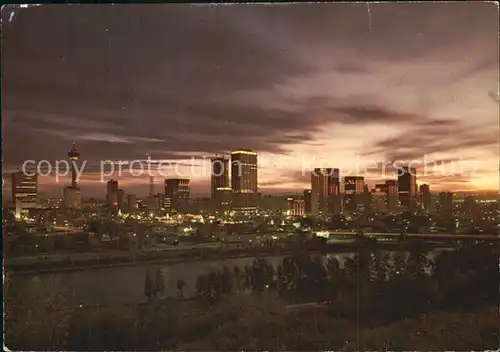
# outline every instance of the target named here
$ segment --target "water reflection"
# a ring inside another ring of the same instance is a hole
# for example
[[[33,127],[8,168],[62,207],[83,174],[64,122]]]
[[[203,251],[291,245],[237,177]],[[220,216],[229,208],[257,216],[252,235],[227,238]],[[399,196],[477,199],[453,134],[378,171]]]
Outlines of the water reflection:
[[[211,261],[204,261],[169,264],[140,264],[125,266],[99,268],[33,275],[18,275],[12,278],[12,285],[19,285],[25,290],[34,289],[38,280],[51,280],[56,279],[67,293],[69,303],[73,305],[116,304],[132,304],[146,302],[147,298],[144,293],[144,282],[147,268],[155,272],[158,268],[162,269],[165,279],[165,291],[162,297],[178,297],[177,280],[181,279],[187,283],[184,289],[184,297],[195,295],[195,284],[198,276],[214,270],[220,270],[226,265],[232,269],[235,265],[243,268],[253,262],[254,257],[241,258]],[[323,262],[326,266],[329,259],[334,257],[339,261],[340,267],[343,267],[346,259],[353,256],[353,253],[336,253],[323,256]],[[276,269],[285,256],[265,257]],[[441,250],[433,250],[427,255],[432,261]]]

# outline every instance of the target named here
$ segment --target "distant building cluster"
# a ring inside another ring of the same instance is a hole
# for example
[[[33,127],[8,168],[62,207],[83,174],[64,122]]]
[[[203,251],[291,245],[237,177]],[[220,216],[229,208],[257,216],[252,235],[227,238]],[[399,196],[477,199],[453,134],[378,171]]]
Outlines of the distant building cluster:
[[[422,184],[418,189],[417,184],[417,170],[406,166],[400,168],[397,173],[397,179],[386,180],[383,184],[378,184],[370,191],[363,176],[344,176],[344,183],[340,183],[340,173],[338,168],[316,168],[311,173],[311,190],[304,190],[305,213],[310,215],[350,213],[369,213],[373,211],[397,212],[407,210],[414,211],[418,209],[433,210],[432,196],[429,184]],[[453,196],[450,192],[447,197],[451,197],[451,204],[449,198],[439,197],[439,209],[452,209]]]
[[[394,213],[407,210],[412,211],[422,210],[435,211],[445,214],[452,214],[454,205],[454,193],[442,192],[435,200],[428,184],[422,184],[417,188],[417,172],[413,167],[401,167],[394,179],[377,184],[370,190],[363,176],[345,176],[342,181],[339,168],[315,168],[311,173],[311,187],[299,194],[281,198],[262,196],[258,189],[258,168],[257,153],[251,150],[239,149],[231,152],[229,156],[216,154],[211,160],[211,175],[210,198],[192,198],[190,180],[185,178],[168,178],[164,180],[164,192],[154,193],[154,181],[151,177],[149,195],[143,199],[138,199],[136,195],[127,194],[120,188],[117,180],[110,179],[107,183],[104,207],[107,215],[112,216],[122,213],[134,214],[140,210],[147,210],[152,216],[170,213],[188,213],[200,210],[217,215],[253,215],[260,209],[269,209],[291,217],[312,216],[329,216],[337,214],[370,214],[374,212]],[[12,175],[12,200],[17,218],[21,217],[37,206],[38,179],[36,175],[30,176],[15,171]],[[64,188],[62,203],[57,206],[72,211],[82,210],[82,195],[77,180],[77,168],[80,155],[74,143],[67,155],[71,164],[71,184]],[[472,209],[473,200],[468,200]]]

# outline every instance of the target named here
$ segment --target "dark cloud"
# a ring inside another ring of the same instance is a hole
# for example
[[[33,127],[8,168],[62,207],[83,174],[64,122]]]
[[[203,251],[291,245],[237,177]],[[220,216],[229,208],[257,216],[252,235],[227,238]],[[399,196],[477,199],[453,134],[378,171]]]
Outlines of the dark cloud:
[[[194,117],[187,110],[187,105],[196,104],[209,107],[213,99],[223,99],[228,91],[269,88],[297,75],[312,72],[309,67],[278,45],[265,47],[234,26],[230,7],[193,7],[182,5],[139,5],[123,6],[100,5],[98,10],[94,5],[71,6],[46,5],[22,11],[12,23],[5,23],[2,43],[4,76],[3,85],[5,163],[18,163],[28,158],[62,157],[69,141],[76,139],[89,158],[136,158],[149,150],[180,151],[201,150],[212,152],[236,147],[236,141],[217,140],[198,142],[197,134],[225,136],[242,132],[240,125],[222,111],[216,117],[213,109],[205,112],[199,109]],[[238,138],[240,142],[257,149],[271,147],[266,141],[252,140],[251,134],[262,135],[263,130],[258,128],[250,132],[245,124],[248,137]],[[262,112],[254,110],[253,118],[261,118]],[[43,140],[43,151],[36,146]],[[24,141],[23,146],[15,142]]]
[[[389,109],[377,106],[347,106],[341,107],[334,108],[334,111],[344,116],[343,123],[354,123],[354,124],[362,122],[370,123],[385,122],[401,122],[410,123],[421,118],[421,117],[415,114],[403,113],[389,110]]]
[[[423,160],[424,156],[436,153],[452,153],[456,154],[458,150],[469,148],[486,147],[498,145],[498,131],[493,130],[487,125],[479,125],[474,128],[462,125],[457,121],[437,120],[435,121],[428,121],[404,132],[394,136],[383,139],[376,143],[373,147],[365,156],[371,156],[379,154],[384,154],[387,160],[403,160],[407,161],[416,160]]]
[[[472,131],[460,122],[438,118],[426,111],[390,106],[363,92],[345,95],[326,86],[322,92],[303,97],[315,87],[302,87],[302,94],[295,94],[294,84],[332,71],[348,79],[377,74],[377,65],[381,63],[388,69],[427,58],[443,63],[443,69],[454,60],[469,62],[457,76],[462,78],[485,72],[498,64],[498,18],[495,4],[480,3],[418,4],[337,4],[251,5],[231,6],[193,6],[181,4],[85,5],[48,5],[16,10],[15,18],[9,21],[12,8],[2,13],[2,129],[4,170],[16,169],[26,159],[64,159],[73,140],[89,164],[89,172],[95,172],[101,160],[124,160],[143,159],[148,152],[156,158],[179,160],[203,153],[210,154],[243,147],[265,152],[285,154],[296,144],[321,147],[315,139],[325,126],[333,124],[356,125],[389,124],[405,131],[367,147],[369,154],[382,153],[391,158],[414,158],[429,152],[446,152],[462,146],[488,146],[498,141],[489,135],[492,130]],[[291,88],[291,94],[283,94],[283,87]],[[252,101],[252,93],[261,98]],[[282,182],[295,182],[293,177]]]
[[[282,25],[286,25],[291,35],[302,38],[306,43],[313,43],[317,47],[331,48],[331,42],[337,43],[331,51],[331,55],[343,55],[347,51],[356,53],[357,58],[370,61],[390,60],[395,63],[422,58],[437,52],[442,59],[446,56],[464,55],[462,50],[464,46],[487,50],[488,54],[498,55],[498,6],[492,2],[415,2],[413,3],[349,3],[335,4],[331,3],[313,4],[297,4],[293,6],[278,6],[256,7],[260,15],[272,19]]]
[[[341,73],[348,74],[366,74],[370,72],[369,70],[358,65],[356,65],[349,63],[343,63],[336,66],[335,65],[335,70]]]

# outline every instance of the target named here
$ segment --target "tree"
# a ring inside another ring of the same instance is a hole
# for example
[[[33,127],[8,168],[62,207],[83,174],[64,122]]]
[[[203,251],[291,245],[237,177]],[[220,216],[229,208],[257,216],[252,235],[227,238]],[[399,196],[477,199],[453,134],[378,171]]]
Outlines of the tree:
[[[197,292],[203,301],[208,302],[210,299],[211,295],[209,282],[208,277],[207,275],[199,275],[197,279],[195,286]]]
[[[243,292],[244,288],[244,276],[239,266],[234,266],[233,271],[233,275],[236,287],[236,290],[239,292]]]
[[[339,260],[335,257],[329,257],[327,264],[327,270],[329,289],[329,293],[332,299],[338,300],[342,300],[342,295],[344,284],[345,274],[344,270],[340,268]]]
[[[375,252],[372,258],[372,263],[370,271],[371,271],[371,280],[373,281],[382,282],[386,281],[389,276],[390,265],[389,263],[390,259],[389,254],[383,254],[379,252]]]
[[[389,268],[388,273],[391,279],[400,275],[402,275],[405,270],[406,266],[406,260],[402,252],[394,252],[392,256],[392,264]]]
[[[264,259],[259,258],[255,259],[252,265],[246,268],[246,272],[248,279],[249,285],[252,290],[260,293],[268,289],[273,286],[274,280],[274,269],[271,264]]]
[[[415,277],[420,277],[424,276],[431,266],[431,264],[428,258],[428,254],[426,249],[419,245],[417,245],[411,249],[406,265],[405,272],[406,276],[407,275]]]
[[[227,294],[231,293],[234,289],[234,279],[233,272],[226,266],[224,266],[222,272],[220,273],[221,277],[221,290],[223,294]]]
[[[183,280],[178,278],[176,286],[178,291],[179,291],[180,297],[180,298],[184,298],[184,295],[183,290],[186,285],[186,282]]]
[[[347,258],[345,265],[349,275],[351,278],[355,278],[358,283],[363,284],[368,283],[370,279],[370,270],[372,263],[372,258],[370,252],[362,248],[358,248],[357,253],[351,258]]]
[[[284,258],[280,267],[280,280],[282,289],[286,291],[295,291],[297,288],[300,276],[299,268],[295,259],[291,257]]]
[[[153,281],[150,275],[150,272],[149,267],[146,272],[145,283],[144,292],[146,297],[148,298],[148,302],[152,302],[151,301],[154,295],[154,290]]]
[[[61,349],[67,337],[70,314],[67,292],[60,280],[55,276],[36,277],[26,286],[26,282],[21,285],[6,272],[4,284],[4,306],[5,312],[4,319],[5,345],[14,350],[54,350]]]
[[[155,298],[159,298],[162,295],[165,290],[165,281],[162,269],[158,267],[156,274],[154,285],[154,294]]]

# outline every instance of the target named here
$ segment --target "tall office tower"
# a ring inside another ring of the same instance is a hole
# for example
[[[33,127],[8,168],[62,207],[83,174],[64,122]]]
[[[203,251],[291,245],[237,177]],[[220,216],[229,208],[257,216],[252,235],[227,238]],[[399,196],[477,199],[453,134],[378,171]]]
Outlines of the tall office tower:
[[[311,173],[311,215],[318,215],[322,211],[324,202],[326,198],[327,190],[328,187],[327,180],[323,172],[323,169],[315,168]]]
[[[385,183],[385,189],[387,200],[387,209],[389,212],[393,212],[396,210],[398,202],[398,184],[396,180],[386,180]]]
[[[64,192],[64,203],[66,208],[76,210],[81,209],[81,191],[77,183],[77,164],[80,156],[80,152],[77,152],[75,143],[73,143],[72,148],[67,154],[70,160],[72,181],[70,186],[65,187]]]
[[[340,192],[339,169],[335,168],[315,168],[311,174],[311,214],[316,215],[320,213],[329,213],[336,212],[339,207],[336,206],[339,200]]]
[[[419,195],[421,204],[423,208],[423,209],[430,210],[432,205],[432,195],[430,191],[430,186],[427,184],[421,184],[419,190]]]
[[[257,153],[250,150],[238,150],[231,153],[231,182],[232,194],[231,203],[234,210],[238,212],[254,212],[256,209],[258,186]]]
[[[387,209],[387,188],[385,184],[376,184],[371,193],[372,197],[372,201],[373,209],[376,211],[386,211]]]
[[[124,211],[125,209],[125,193],[123,189],[118,189],[117,194],[117,205],[119,210]]]
[[[305,212],[305,201],[303,197],[299,195],[293,195],[295,196],[290,196],[286,198],[286,205],[284,213],[284,215],[297,217],[305,215],[304,210]]]
[[[325,171],[327,179],[327,195],[330,196],[335,196],[340,195],[340,180],[339,169],[337,168],[326,168]]]
[[[128,212],[130,213],[134,213],[138,208],[138,204],[136,195],[132,195],[130,193],[127,197]]]
[[[417,184],[416,169],[408,167],[403,167],[398,169],[398,191],[399,201],[403,207],[409,210],[413,210],[415,209],[417,194]]]
[[[478,208],[475,196],[467,196],[464,198],[463,207],[463,211],[468,214],[473,214],[477,212]]]
[[[175,210],[179,211],[187,207],[189,201],[190,195],[190,179],[165,179],[165,193],[168,198],[170,198],[171,206]]]
[[[342,200],[340,192],[340,174],[338,168],[328,168],[325,169],[327,177],[327,187],[326,212],[330,214],[340,214],[342,211]]]
[[[451,214],[453,211],[454,194],[450,192],[442,192],[439,194],[439,198],[440,212],[445,213]]]
[[[312,191],[310,190],[304,190],[304,212],[306,215],[310,215],[311,213],[311,201]]]
[[[33,175],[28,175],[22,172],[23,171],[20,171],[12,173],[12,199],[15,206],[15,214],[16,218],[20,218],[22,216],[27,214],[31,208],[37,208],[37,174],[33,172]]]
[[[370,192],[367,184],[365,184],[363,188],[362,202],[363,206],[363,211],[368,214],[372,212],[372,195]]]
[[[346,176],[344,179],[344,186],[345,208],[352,212],[357,212],[360,205],[362,205],[362,198],[365,184],[364,181],[364,177],[360,176]]]
[[[284,209],[283,210],[284,215],[288,215],[288,216],[292,214],[293,207],[295,198],[295,196],[288,196],[286,199],[286,205]]]
[[[154,196],[154,185],[155,179],[154,181],[154,176],[151,175],[149,178],[149,196],[152,197]]]
[[[220,213],[224,213],[230,210],[231,190],[229,182],[229,159],[223,156],[217,156],[211,159],[211,200],[215,211]]]
[[[113,214],[117,213],[119,204],[118,202],[118,198],[119,188],[118,181],[112,179],[107,182],[106,204],[109,213]]]
[[[166,211],[170,210],[170,205],[171,207],[170,200],[170,199],[166,194],[162,193],[158,193],[153,197],[155,200],[155,204],[154,208],[157,209]]]

